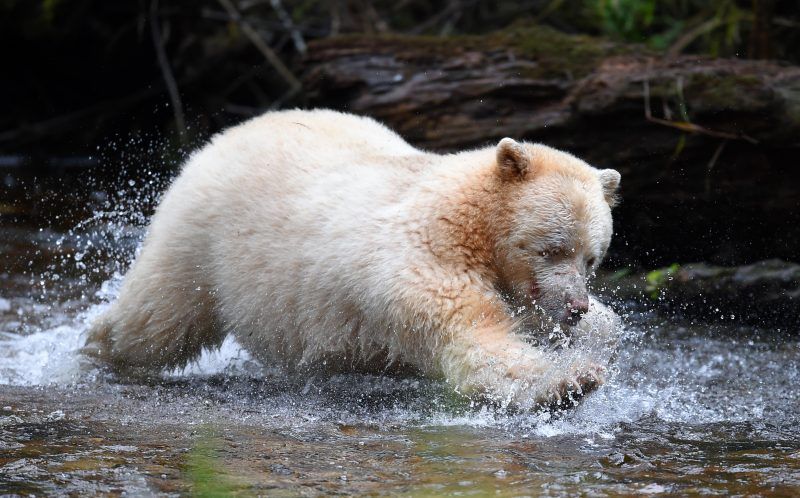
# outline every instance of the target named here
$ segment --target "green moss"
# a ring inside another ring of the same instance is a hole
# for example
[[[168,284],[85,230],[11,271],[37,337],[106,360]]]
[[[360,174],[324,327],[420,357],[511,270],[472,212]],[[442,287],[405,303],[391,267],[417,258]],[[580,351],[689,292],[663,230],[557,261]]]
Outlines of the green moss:
[[[192,496],[204,498],[211,498],[233,496],[237,488],[230,476],[226,473],[218,455],[219,440],[209,428],[199,436],[194,446],[188,453],[185,466],[186,475],[190,483],[192,491]]]
[[[592,71],[602,59],[609,56],[635,52],[640,47],[619,45],[604,39],[585,35],[569,35],[545,26],[521,24],[506,30],[501,31],[489,36],[490,42],[498,46],[506,46],[510,48],[518,55],[531,59],[536,60],[543,69],[562,75],[566,72],[571,73],[575,77],[581,77]]]
[[[691,76],[684,84],[683,92],[695,109],[714,109],[735,107],[737,110],[760,109],[769,104],[766,100],[771,99],[771,94],[763,91],[764,85],[761,77],[751,74],[698,73]]]
[[[520,76],[524,77],[545,78],[549,76],[562,77],[566,74],[577,79],[590,73],[602,59],[607,56],[646,52],[642,46],[616,44],[605,39],[591,36],[567,34],[546,26],[527,23],[519,23],[485,35],[459,35],[444,37],[426,35],[414,36],[392,35],[369,36],[359,35],[347,35],[318,42],[324,46],[334,48],[340,47],[350,49],[360,44],[374,52],[384,49],[400,59],[415,60],[449,58],[468,51],[507,53],[511,57],[517,57],[535,61],[537,65],[524,69]]]

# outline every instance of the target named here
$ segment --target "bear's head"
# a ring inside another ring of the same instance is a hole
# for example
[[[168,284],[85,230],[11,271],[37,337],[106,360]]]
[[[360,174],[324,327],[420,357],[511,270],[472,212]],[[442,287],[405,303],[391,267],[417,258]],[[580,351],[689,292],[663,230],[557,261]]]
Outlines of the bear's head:
[[[520,143],[505,137],[496,148],[496,171],[502,186],[506,215],[505,233],[499,239],[498,260],[502,283],[512,302],[528,307],[532,304],[560,323],[574,326],[589,309],[587,281],[604,257],[612,236],[612,210],[621,175],[613,169],[598,170],[569,154],[538,144]]]

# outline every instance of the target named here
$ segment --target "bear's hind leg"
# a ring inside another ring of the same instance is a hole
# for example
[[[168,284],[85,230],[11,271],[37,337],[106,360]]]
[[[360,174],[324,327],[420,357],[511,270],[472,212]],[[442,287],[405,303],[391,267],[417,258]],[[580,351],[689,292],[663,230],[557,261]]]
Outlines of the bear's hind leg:
[[[201,353],[204,348],[218,346],[226,336],[215,317],[214,297],[211,287],[200,282],[197,268],[188,260],[172,253],[157,250],[153,247],[146,247],[126,277],[118,300],[92,324],[84,351],[88,355],[99,358],[120,372],[141,370],[156,371],[165,368],[182,367]]]

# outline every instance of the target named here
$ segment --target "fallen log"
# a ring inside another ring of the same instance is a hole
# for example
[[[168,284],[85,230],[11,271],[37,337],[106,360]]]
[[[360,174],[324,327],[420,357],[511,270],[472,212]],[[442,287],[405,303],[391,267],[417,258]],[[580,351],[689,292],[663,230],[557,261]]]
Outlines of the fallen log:
[[[633,304],[644,310],[656,310],[666,314],[707,323],[729,323],[753,325],[795,334],[799,331],[797,325],[800,320],[800,265],[775,259],[742,266],[726,267],[697,263],[668,267],[641,274],[601,273],[595,281],[595,290],[604,298],[612,302],[617,301],[621,308]]]

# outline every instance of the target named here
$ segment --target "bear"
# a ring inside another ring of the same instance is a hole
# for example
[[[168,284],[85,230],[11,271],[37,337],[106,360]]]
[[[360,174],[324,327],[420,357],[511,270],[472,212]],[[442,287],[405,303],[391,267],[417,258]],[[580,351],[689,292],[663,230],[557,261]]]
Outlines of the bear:
[[[424,376],[441,379],[461,394],[526,409],[581,398],[603,383],[605,365],[577,357],[569,364],[556,364],[547,346],[534,338],[557,329],[614,342],[619,325],[616,315],[587,292],[587,280],[604,258],[612,236],[612,214],[621,175],[612,169],[596,169],[570,154],[543,145],[504,138],[495,146],[447,154],[430,153],[411,146],[397,134],[371,118],[327,110],[271,111],[222,132],[190,157],[159,203],[138,255],[124,278],[117,300],[90,326],[85,351],[120,372],[148,371],[185,366],[205,349],[218,346],[229,333],[259,360],[297,372],[323,367],[381,372],[401,364]]]

